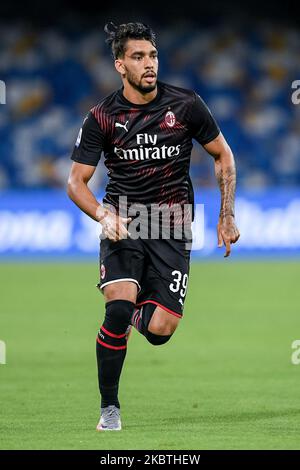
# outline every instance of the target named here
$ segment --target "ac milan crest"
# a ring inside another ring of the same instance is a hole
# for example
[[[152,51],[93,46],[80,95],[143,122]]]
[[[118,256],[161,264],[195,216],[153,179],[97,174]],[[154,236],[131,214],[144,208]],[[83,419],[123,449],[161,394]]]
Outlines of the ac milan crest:
[[[168,111],[165,116],[165,122],[167,126],[172,127],[175,125],[176,119],[175,115],[172,111]]]

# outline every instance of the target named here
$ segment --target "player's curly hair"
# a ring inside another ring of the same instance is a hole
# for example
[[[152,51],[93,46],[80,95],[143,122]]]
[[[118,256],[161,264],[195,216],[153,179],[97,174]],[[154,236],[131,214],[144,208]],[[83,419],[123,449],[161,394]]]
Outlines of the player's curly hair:
[[[105,25],[104,30],[108,36],[106,41],[111,47],[113,58],[115,59],[124,57],[126,47],[126,43],[128,39],[142,39],[150,41],[155,48],[156,46],[156,39],[154,31],[147,25],[139,22],[122,24],[118,26],[111,22],[110,22]]]

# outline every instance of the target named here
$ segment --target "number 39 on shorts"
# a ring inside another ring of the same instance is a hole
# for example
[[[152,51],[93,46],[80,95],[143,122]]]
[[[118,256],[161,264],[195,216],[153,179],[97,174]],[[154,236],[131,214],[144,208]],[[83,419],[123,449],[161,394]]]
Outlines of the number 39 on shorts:
[[[180,295],[180,296],[184,298],[186,294],[188,282],[188,274],[185,273],[184,275],[178,270],[174,270],[172,273],[173,278],[173,282],[169,285],[170,290],[175,293],[179,291]]]

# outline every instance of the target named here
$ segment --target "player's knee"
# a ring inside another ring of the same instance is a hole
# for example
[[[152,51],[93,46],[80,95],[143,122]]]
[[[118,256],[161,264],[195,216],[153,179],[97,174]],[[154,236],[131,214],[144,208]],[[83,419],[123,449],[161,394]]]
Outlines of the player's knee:
[[[116,334],[124,332],[130,323],[130,321],[135,305],[134,303],[126,300],[113,300],[106,303],[106,310],[104,322],[103,324],[107,330],[111,332]]]
[[[112,284],[108,285],[103,288],[103,293],[105,297],[106,302],[110,302],[114,300],[124,299],[135,303],[137,294],[137,285],[132,282],[117,282]]]
[[[146,339],[153,345],[157,346],[162,345],[169,341],[172,335],[173,334],[167,335],[160,335],[152,333],[148,331],[147,331],[145,335]]]
[[[165,311],[163,311],[158,307],[150,303],[146,303],[143,307],[142,316],[142,327],[139,331],[143,334],[150,343],[154,345],[161,345],[166,343],[170,339],[176,328],[180,320],[176,317],[171,315]]]
[[[168,314],[170,316],[161,318],[161,317],[152,318],[151,322],[149,322],[148,329],[151,332],[157,335],[168,336],[168,335],[172,335],[175,331],[178,325],[179,321],[179,319]]]

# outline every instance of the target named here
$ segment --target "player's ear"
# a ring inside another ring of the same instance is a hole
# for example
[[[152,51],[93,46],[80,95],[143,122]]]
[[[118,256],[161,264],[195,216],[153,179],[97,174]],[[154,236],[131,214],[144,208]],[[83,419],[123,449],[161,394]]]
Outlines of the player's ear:
[[[115,62],[115,67],[118,72],[122,75],[126,74],[125,73],[125,68],[123,64],[123,61],[120,59],[116,59]]]

